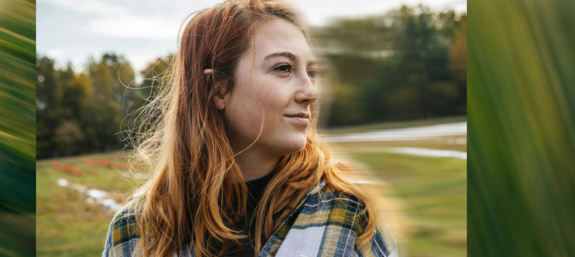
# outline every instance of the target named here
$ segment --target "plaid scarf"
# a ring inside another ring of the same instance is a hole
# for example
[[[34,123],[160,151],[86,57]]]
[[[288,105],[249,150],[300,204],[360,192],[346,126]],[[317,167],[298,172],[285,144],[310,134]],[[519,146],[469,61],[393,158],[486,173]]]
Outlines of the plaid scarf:
[[[383,224],[378,225],[372,238],[361,244],[355,239],[362,235],[367,224],[365,215],[360,215],[362,208],[362,203],[357,197],[333,189],[323,181],[303,198],[297,206],[280,225],[260,251],[258,257],[286,256],[286,257],[338,256],[345,257],[355,256],[398,257],[396,244],[388,228]],[[140,238],[132,208],[125,208],[115,216],[110,225],[102,257],[132,257]],[[173,256],[185,256],[186,253],[191,253],[187,256],[195,257],[194,251],[184,247],[179,254]]]

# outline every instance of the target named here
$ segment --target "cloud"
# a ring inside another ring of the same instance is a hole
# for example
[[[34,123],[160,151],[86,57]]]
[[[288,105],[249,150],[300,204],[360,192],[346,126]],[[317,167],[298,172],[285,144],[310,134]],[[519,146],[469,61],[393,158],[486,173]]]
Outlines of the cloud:
[[[108,15],[124,15],[128,13],[124,9],[120,7],[107,4],[103,1],[85,0],[39,0],[39,2],[49,3],[57,5],[76,11],[88,13],[92,13]]]
[[[179,27],[181,23],[180,21],[173,19],[168,19],[161,17],[140,17],[129,15],[113,17],[107,17],[90,21],[86,29],[88,32],[95,33],[108,37],[123,38],[130,38],[153,39],[159,40],[168,39],[176,39]]]
[[[60,58],[63,54],[62,50],[58,49],[52,49],[47,52],[47,56],[53,59],[55,59]]]
[[[147,53],[145,54],[130,54],[126,55],[126,60],[127,58],[130,62],[131,66],[133,67],[135,71],[139,71],[144,70],[150,62],[152,62],[161,55],[153,53]]]
[[[129,11],[134,8],[123,8],[117,5],[113,5],[104,1],[86,0],[39,0],[42,2],[53,4],[75,11],[85,13],[96,14],[96,17],[88,20],[87,26],[82,29],[85,32],[101,35],[106,37],[119,38],[154,39],[158,40],[169,39],[176,39],[179,28],[181,24],[180,20],[159,15],[149,16],[142,14],[135,14]]]

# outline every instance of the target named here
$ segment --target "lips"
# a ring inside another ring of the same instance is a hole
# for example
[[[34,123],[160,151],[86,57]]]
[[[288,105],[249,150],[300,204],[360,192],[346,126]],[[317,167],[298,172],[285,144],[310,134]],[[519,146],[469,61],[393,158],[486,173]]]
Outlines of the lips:
[[[301,113],[297,113],[288,115],[283,115],[287,117],[292,117],[305,118],[309,119],[309,114],[305,112],[299,112]]]
[[[283,116],[289,119],[295,123],[305,127],[309,126],[310,122],[309,121],[309,117],[310,117],[309,113],[305,112],[297,112],[299,113],[294,113],[285,115]]]

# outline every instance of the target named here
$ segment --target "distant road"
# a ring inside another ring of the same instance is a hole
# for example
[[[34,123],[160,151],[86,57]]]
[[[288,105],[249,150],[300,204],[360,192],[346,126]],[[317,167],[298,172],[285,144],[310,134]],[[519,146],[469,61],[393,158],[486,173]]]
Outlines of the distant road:
[[[467,135],[467,122],[459,122],[457,123],[452,123],[436,125],[414,127],[398,129],[389,129],[365,132],[361,133],[345,133],[334,135],[323,135],[326,142],[354,142],[377,141],[398,141],[417,140],[445,136]]]

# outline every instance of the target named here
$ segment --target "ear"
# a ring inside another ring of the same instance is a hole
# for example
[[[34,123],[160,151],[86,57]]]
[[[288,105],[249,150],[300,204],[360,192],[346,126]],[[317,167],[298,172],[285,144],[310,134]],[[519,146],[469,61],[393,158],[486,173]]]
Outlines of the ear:
[[[221,94],[216,94],[213,99],[215,103],[217,109],[221,111],[222,110],[225,108],[225,100],[224,96],[220,93]]]
[[[213,99],[217,109],[219,110],[223,110],[225,107],[225,99],[221,91],[220,93],[215,95]],[[205,74],[210,74],[214,71],[211,69],[206,69],[202,72]]]

